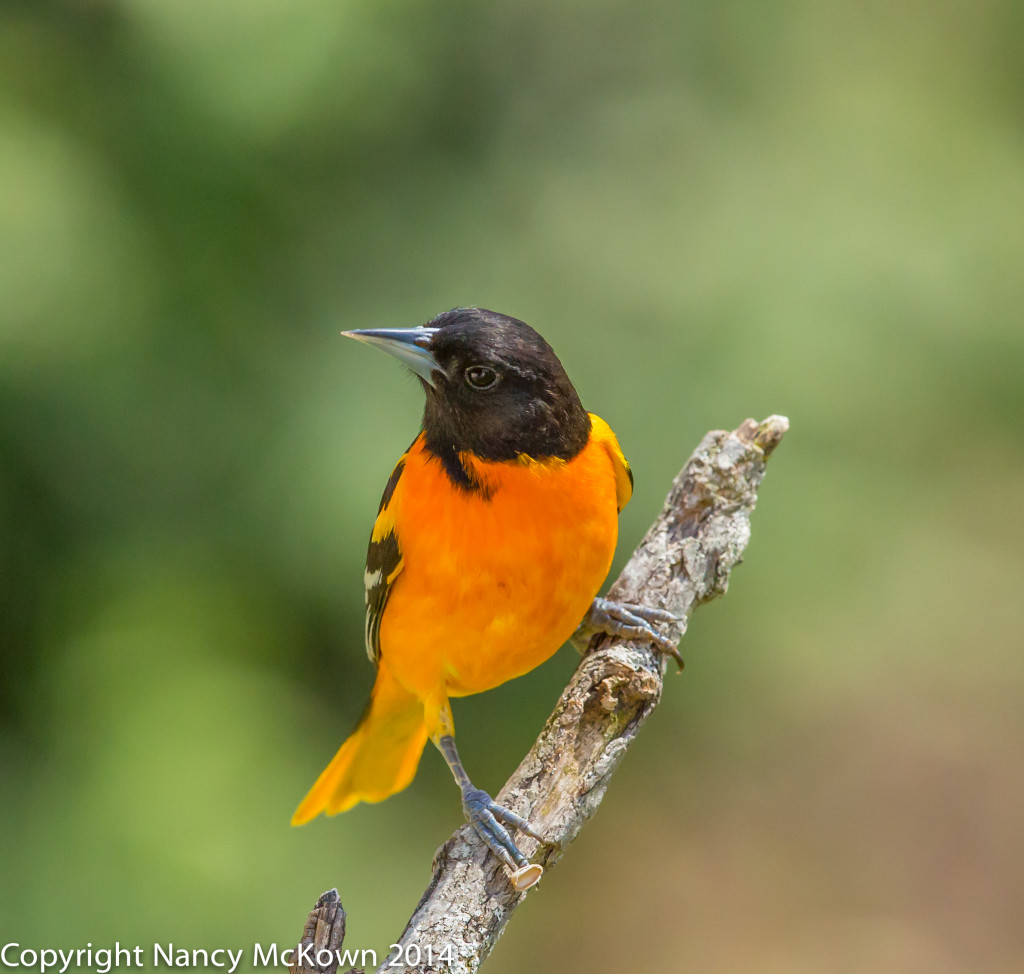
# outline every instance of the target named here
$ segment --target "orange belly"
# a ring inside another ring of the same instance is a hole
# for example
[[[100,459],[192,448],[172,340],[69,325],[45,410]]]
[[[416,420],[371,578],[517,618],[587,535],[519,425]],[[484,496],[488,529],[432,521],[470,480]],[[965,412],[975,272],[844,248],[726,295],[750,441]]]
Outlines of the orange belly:
[[[470,460],[473,474],[491,494],[489,499],[452,487],[440,463],[426,455],[418,441],[409,452],[394,510],[404,566],[389,595],[380,628],[381,655],[399,682],[423,699],[440,689],[453,697],[484,691],[531,670],[552,655],[568,638],[584,616],[610,568],[617,537],[616,473],[606,445],[593,440],[573,461],[487,463]]]

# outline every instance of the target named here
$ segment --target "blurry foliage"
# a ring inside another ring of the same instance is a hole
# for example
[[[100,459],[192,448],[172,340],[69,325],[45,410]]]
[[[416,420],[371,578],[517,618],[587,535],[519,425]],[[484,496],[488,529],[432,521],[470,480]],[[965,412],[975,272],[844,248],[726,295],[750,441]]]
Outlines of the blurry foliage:
[[[317,893],[336,884],[351,915],[349,945],[379,948],[398,933],[427,879],[431,852],[459,821],[457,793],[430,751],[412,788],[386,803],[293,831],[288,815],[359,713],[372,677],[361,646],[362,556],[380,488],[416,426],[421,395],[390,361],[339,340],[340,328],[416,324],[453,305],[478,304],[528,319],[555,345],[587,404],[613,423],[637,474],[637,494],[622,518],[621,561],[657,511],[670,479],[705,430],[780,411],[794,424],[765,485],[751,549],[726,602],[700,611],[683,648],[689,665],[616,779],[599,816],[518,917],[487,969],[617,970],[643,957],[650,970],[1017,970],[1023,965],[1023,638],[1024,355],[1024,15],[1016,0],[867,3],[374,3],[337,0],[13,0],[0,9],[0,933],[25,944],[293,942]],[[568,650],[534,674],[457,708],[464,759],[482,786],[496,789],[530,742],[574,663]],[[77,906],[52,927],[54,897]]]

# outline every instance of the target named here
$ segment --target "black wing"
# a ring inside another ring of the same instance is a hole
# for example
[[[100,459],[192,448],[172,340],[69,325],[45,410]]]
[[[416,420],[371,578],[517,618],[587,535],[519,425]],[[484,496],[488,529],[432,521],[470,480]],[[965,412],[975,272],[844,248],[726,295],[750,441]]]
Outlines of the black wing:
[[[402,570],[403,563],[392,504],[395,492],[405,467],[407,453],[399,461],[389,479],[384,491],[368,547],[364,577],[366,610],[365,627],[365,638],[366,650],[370,660],[376,663],[380,656],[380,644],[379,635],[381,620],[393,582]]]

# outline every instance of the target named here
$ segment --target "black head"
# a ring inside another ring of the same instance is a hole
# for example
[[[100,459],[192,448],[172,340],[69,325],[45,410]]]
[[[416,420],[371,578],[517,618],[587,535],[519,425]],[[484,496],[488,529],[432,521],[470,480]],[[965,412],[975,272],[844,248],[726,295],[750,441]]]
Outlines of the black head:
[[[461,308],[443,313],[419,328],[353,332],[347,334],[371,342],[399,357],[421,378],[426,395],[423,426],[428,449],[446,460],[464,451],[490,461],[512,460],[523,453],[536,459],[551,458],[569,459],[581,451],[589,438],[590,421],[572,384],[551,348],[538,333],[520,320],[483,309]]]
[[[429,446],[469,452],[485,460],[510,460],[523,453],[537,459],[552,457],[571,459],[586,445],[591,424],[574,388],[553,350],[538,333],[520,320],[482,309],[456,309],[434,318],[427,327],[435,329],[429,348],[439,368],[431,385],[425,382],[426,402],[423,424]]]

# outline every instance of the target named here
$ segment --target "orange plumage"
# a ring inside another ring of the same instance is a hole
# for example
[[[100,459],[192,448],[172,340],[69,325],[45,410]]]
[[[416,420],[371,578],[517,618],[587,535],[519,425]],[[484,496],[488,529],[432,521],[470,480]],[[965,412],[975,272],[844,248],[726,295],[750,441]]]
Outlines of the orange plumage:
[[[377,802],[410,784],[426,741],[444,730],[450,715],[447,698],[482,692],[527,672],[549,658],[576,629],[608,573],[616,545],[618,514],[633,490],[629,470],[613,432],[601,418],[589,413],[591,432],[584,448],[573,458],[535,460],[525,455],[510,460],[488,461],[463,453],[463,466],[480,489],[468,491],[454,487],[441,463],[425,449],[422,433],[400,461],[400,474],[374,525],[373,539],[395,536],[402,554],[380,620],[378,674],[367,713],[296,811],[292,823],[301,825],[323,811],[330,814],[346,810],[359,801]]]

